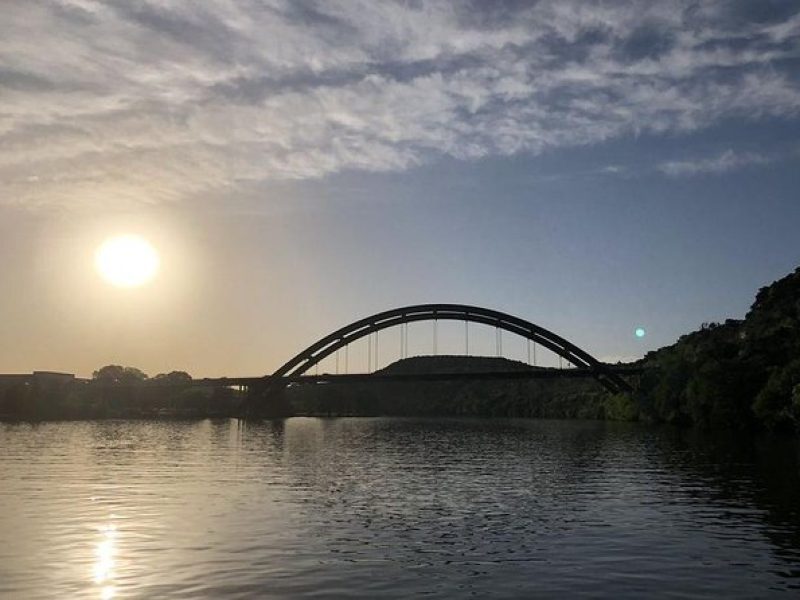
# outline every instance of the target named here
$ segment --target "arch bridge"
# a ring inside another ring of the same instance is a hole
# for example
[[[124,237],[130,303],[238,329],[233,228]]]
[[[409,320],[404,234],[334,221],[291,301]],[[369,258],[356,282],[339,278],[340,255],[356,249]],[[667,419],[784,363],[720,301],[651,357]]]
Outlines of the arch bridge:
[[[378,313],[345,326],[324,337],[293,357],[271,375],[264,378],[258,387],[262,391],[258,395],[263,398],[285,387],[289,382],[294,381],[327,357],[355,341],[387,328],[419,321],[455,320],[483,324],[518,335],[548,349],[583,371],[591,374],[611,393],[631,390],[631,385],[608,365],[596,359],[587,352],[560,336],[534,323],[506,313],[481,307],[457,304],[421,304],[398,308]]]

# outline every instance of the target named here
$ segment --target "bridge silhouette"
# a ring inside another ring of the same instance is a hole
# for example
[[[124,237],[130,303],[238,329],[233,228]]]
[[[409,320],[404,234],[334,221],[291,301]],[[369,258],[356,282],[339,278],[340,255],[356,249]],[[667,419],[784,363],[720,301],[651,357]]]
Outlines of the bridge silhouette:
[[[363,318],[337,330],[314,343],[293,357],[270,375],[258,378],[228,378],[196,380],[198,384],[237,385],[248,388],[248,395],[243,407],[246,414],[260,414],[289,384],[345,382],[416,381],[454,379],[509,379],[565,377],[593,377],[610,393],[629,392],[633,388],[621,375],[637,373],[638,369],[629,367],[617,367],[601,362],[584,350],[560,336],[527,320],[502,312],[481,307],[457,304],[421,304],[392,309]],[[520,336],[551,351],[576,367],[571,369],[534,369],[515,371],[460,373],[399,374],[386,373],[306,375],[308,371],[326,358],[356,341],[388,328],[415,322],[440,320],[460,321],[491,326]]]

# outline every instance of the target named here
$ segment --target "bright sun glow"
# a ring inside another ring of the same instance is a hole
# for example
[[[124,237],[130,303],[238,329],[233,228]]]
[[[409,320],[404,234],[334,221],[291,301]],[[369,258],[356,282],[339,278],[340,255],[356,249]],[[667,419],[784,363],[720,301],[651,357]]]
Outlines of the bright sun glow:
[[[107,239],[97,250],[95,256],[95,265],[102,277],[115,286],[124,287],[134,287],[142,285],[151,280],[157,273],[160,262],[157,252],[149,242],[143,238],[133,235],[121,235]]]

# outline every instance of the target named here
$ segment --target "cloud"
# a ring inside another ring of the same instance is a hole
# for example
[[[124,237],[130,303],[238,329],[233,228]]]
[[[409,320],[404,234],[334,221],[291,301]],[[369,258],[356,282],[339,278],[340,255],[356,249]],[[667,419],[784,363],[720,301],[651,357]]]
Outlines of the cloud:
[[[766,3],[755,11],[750,3],[668,1],[656,3],[556,1],[526,2],[407,2],[264,0],[209,0],[200,4],[169,0],[62,0],[55,2],[22,2],[6,5],[0,31],[0,202],[39,206],[134,202],[186,201],[198,196],[230,197],[242,187],[278,180],[316,178],[346,170],[399,171],[447,156],[465,160],[596,144],[628,135],[691,132],[728,119],[795,118],[800,110],[800,86],[796,77],[800,39],[800,8],[791,3]]]
[[[755,153],[737,153],[729,149],[715,157],[683,161],[667,161],[658,165],[658,170],[667,175],[675,177],[684,176],[691,176],[703,174],[719,174],[755,165],[762,165],[773,161],[770,157]]]

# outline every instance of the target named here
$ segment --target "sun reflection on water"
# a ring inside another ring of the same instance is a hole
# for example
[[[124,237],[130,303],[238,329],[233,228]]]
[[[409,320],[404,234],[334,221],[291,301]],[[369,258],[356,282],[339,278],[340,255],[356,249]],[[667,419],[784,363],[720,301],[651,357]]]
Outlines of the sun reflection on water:
[[[95,551],[96,559],[94,566],[94,583],[102,586],[100,593],[101,600],[111,600],[115,595],[115,588],[112,584],[113,582],[116,550],[117,526],[111,522],[98,528],[103,538],[97,543]]]
[[[111,600],[114,596],[116,591],[114,586],[104,586],[101,591],[100,596],[101,600]]]

